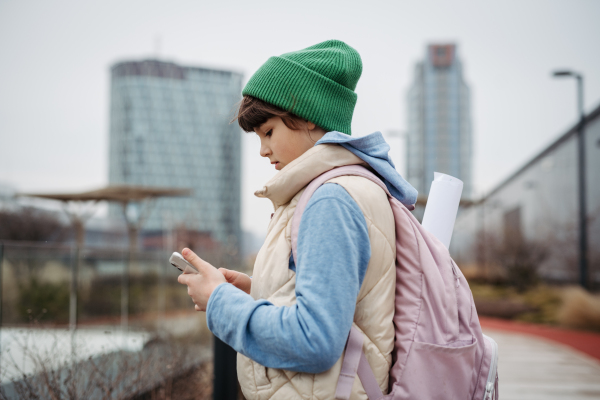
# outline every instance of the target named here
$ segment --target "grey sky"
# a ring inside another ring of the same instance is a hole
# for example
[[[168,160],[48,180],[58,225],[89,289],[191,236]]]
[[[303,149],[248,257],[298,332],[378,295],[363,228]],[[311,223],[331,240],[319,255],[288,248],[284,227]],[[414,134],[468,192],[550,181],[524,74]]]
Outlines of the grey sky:
[[[156,38],[160,36],[159,57],[184,64],[230,68],[243,72],[247,78],[270,56],[302,48],[330,38],[342,39],[359,51],[364,62],[363,74],[357,88],[358,101],[353,122],[353,133],[359,136],[375,131],[405,130],[405,94],[412,78],[414,63],[423,57],[427,42],[458,42],[467,81],[472,89],[475,144],[475,186],[479,193],[492,187],[570,126],[576,119],[575,88],[574,81],[550,79],[550,72],[557,67],[575,68],[586,75],[586,107],[588,111],[600,102],[600,2],[595,0],[538,1],[321,1],[307,0],[300,2],[268,1],[58,1],[0,0],[0,182],[13,184],[21,191],[80,190],[107,184],[107,151],[109,66],[117,60],[146,58],[156,55]],[[251,193],[274,174],[272,166],[258,156],[257,140],[250,135],[244,135],[243,227],[258,232],[264,232],[270,211],[269,201],[254,198]],[[392,139],[395,160],[400,156],[399,139]],[[398,170],[404,172],[403,157]]]

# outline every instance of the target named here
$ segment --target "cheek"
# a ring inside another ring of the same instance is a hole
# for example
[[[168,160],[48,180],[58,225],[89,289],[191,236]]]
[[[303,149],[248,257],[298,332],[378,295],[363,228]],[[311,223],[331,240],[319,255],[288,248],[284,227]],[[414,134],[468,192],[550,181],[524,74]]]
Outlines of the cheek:
[[[281,141],[277,143],[272,143],[272,148],[275,158],[279,161],[287,164],[293,160],[297,157],[296,153],[297,151],[292,141]]]
[[[289,143],[284,150],[284,153],[286,160],[287,163],[291,162],[302,154],[299,150],[293,143]]]
[[[289,141],[288,146],[288,152],[292,159],[292,160],[297,158],[313,147],[313,143],[308,140],[304,137],[302,133],[295,133],[293,139]]]

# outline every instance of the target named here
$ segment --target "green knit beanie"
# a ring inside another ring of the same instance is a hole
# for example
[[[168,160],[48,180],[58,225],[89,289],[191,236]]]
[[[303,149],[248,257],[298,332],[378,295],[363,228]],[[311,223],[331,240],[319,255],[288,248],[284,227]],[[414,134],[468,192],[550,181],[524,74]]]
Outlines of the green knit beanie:
[[[313,123],[328,131],[337,131],[350,135],[352,117],[357,98],[354,91],[362,71],[362,64],[360,56],[356,50],[339,40],[328,40],[305,49],[269,58],[250,79],[241,94],[252,96],[279,107]]]

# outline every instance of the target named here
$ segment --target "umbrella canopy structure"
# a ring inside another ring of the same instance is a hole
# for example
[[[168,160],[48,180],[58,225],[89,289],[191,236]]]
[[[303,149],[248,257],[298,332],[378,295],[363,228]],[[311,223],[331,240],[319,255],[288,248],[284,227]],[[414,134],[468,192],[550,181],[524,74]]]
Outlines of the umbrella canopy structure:
[[[162,197],[175,197],[190,196],[191,189],[166,187],[153,187],[130,185],[115,185],[89,191],[72,193],[21,193],[17,196],[40,198],[61,201],[65,206],[64,208],[70,219],[76,235],[76,262],[72,264],[71,279],[70,310],[69,326],[72,331],[76,326],[77,294],[77,277],[81,262],[81,252],[84,242],[84,224],[94,213],[96,204],[101,201],[108,201],[117,202],[122,205],[123,215],[127,224],[129,240],[129,260],[123,272],[121,296],[122,296],[121,307],[122,328],[126,332],[128,325],[129,283],[129,269],[135,261],[138,235],[141,225],[151,209],[152,200]],[[138,214],[133,218],[126,212],[129,204],[141,204],[145,202],[144,212]],[[68,203],[80,205],[76,210],[67,208]]]
[[[19,196],[33,197],[63,201],[109,201],[122,202],[140,201],[162,197],[166,197],[187,196],[191,194],[191,190],[189,189],[162,187],[153,187],[129,185],[114,185],[91,191],[75,193],[33,193],[19,194]]]

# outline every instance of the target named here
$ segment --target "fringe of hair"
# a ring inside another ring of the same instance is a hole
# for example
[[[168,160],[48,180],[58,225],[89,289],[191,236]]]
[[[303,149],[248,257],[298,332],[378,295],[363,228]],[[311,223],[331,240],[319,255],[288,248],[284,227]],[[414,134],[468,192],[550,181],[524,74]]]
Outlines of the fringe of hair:
[[[236,114],[230,123],[237,121],[240,127],[246,132],[253,132],[268,120],[273,117],[280,117],[285,125],[290,129],[296,130],[300,129],[308,122],[302,118],[297,116],[290,112],[251,96],[244,96],[240,103]]]

